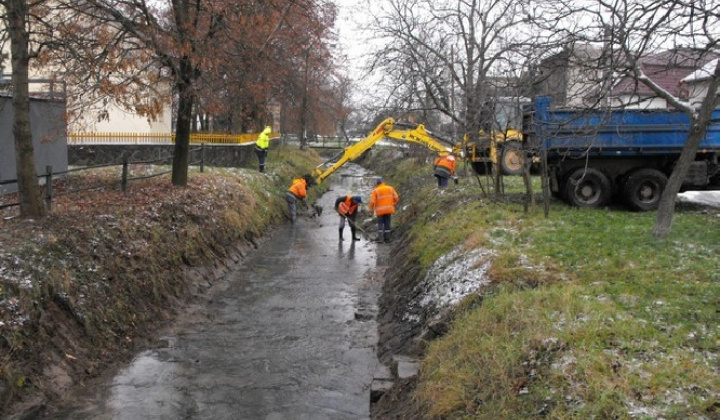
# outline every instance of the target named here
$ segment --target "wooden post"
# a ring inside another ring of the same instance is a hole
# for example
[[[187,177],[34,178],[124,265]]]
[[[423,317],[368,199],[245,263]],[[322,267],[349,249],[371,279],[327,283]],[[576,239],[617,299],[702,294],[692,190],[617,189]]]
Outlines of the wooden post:
[[[123,158],[122,168],[122,172],[121,187],[122,191],[126,191],[128,186],[128,163],[127,156]]]
[[[49,213],[52,208],[52,197],[53,193],[52,184],[52,166],[48,165],[46,168],[45,182],[46,202],[46,208]]]

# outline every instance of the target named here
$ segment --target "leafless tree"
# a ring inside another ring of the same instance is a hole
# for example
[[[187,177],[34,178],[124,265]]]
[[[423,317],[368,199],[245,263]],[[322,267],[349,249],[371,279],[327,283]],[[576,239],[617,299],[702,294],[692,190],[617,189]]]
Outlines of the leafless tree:
[[[373,21],[373,32],[379,36],[383,46],[375,55],[371,68],[383,71],[388,94],[398,107],[423,112],[428,115],[435,111],[450,120],[458,136],[466,133],[470,142],[478,141],[481,129],[488,131],[493,125],[492,98],[496,96],[518,96],[521,90],[520,77],[527,68],[527,52],[538,40],[528,26],[533,13],[528,2],[513,0],[494,0],[490,1],[468,0],[455,1],[443,0],[390,0],[379,5]]]

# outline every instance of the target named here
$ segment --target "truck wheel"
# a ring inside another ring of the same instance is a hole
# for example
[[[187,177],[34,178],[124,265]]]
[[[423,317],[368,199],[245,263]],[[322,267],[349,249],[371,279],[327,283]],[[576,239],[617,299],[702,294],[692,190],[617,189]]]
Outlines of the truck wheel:
[[[648,168],[643,168],[631,172],[625,181],[623,195],[629,208],[636,211],[650,211],[658,208],[659,202],[668,180],[665,174],[657,170]]]
[[[509,141],[504,143],[503,142],[500,163],[501,172],[505,175],[521,175],[523,171],[524,157],[520,142],[514,141]]]
[[[564,196],[568,203],[574,206],[585,208],[597,208],[603,206],[609,201],[612,192],[611,181],[601,172],[593,168],[577,168],[566,180],[564,188],[565,193]]]

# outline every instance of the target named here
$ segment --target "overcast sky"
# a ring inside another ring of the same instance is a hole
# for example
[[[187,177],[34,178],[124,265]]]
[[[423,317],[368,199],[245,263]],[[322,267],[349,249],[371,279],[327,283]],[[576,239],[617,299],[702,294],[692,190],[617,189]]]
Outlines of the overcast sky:
[[[359,69],[362,65],[362,55],[368,51],[367,45],[367,41],[362,38],[366,37],[360,27],[368,22],[367,7],[364,0],[334,0],[338,7],[339,13],[336,26],[340,39],[344,54],[348,56],[348,70],[355,74],[359,73]]]
[[[377,78],[382,75],[368,75],[364,73],[363,66],[368,59],[367,55],[373,53],[372,43],[368,38],[368,34],[361,29],[371,21],[368,12],[371,3],[383,0],[334,0],[338,7],[338,17],[336,26],[340,39],[343,54],[347,56],[347,61],[345,65],[349,77],[353,80],[355,88],[352,97],[355,104],[380,101],[376,98],[372,98],[373,94],[377,94]]]

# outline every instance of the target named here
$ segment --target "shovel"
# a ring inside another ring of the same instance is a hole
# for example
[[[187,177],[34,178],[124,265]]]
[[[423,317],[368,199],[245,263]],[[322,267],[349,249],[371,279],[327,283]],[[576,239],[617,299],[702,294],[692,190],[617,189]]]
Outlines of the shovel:
[[[366,231],[356,222],[354,222],[355,227],[359,230],[360,230],[363,235],[364,235],[366,240],[371,240],[370,234]],[[350,220],[347,216],[343,215],[342,216],[348,223],[349,225],[351,222]]]

